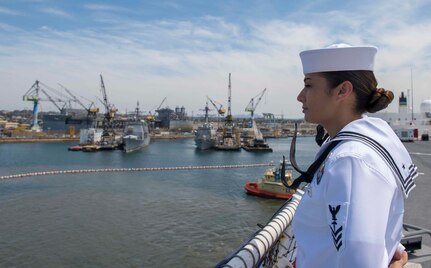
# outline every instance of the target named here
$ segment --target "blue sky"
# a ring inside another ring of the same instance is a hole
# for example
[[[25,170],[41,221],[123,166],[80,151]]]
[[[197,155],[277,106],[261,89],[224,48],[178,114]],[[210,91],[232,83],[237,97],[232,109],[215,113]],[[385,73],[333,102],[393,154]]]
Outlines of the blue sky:
[[[22,101],[23,95],[37,79],[55,89],[60,89],[59,83],[80,96],[93,100],[101,96],[99,75],[102,74],[110,101],[121,111],[133,110],[138,99],[143,111],[151,110],[167,97],[165,104],[172,108],[184,106],[189,115],[202,113],[206,96],[223,103],[227,102],[228,73],[232,73],[232,109],[234,114],[245,114],[244,110],[250,99],[267,87],[267,91],[255,113],[270,112],[290,118],[302,117],[300,105],[295,99],[302,87],[303,76],[298,53],[305,49],[324,47],[334,43],[369,44],[379,46],[376,62],[376,74],[380,86],[392,90],[397,96],[411,87],[410,70],[413,74],[414,102],[416,112],[422,99],[431,99],[431,1],[418,0],[412,1],[292,1],[195,1],[110,1],[0,0],[0,75],[1,87],[0,110],[31,109],[31,103]],[[49,102],[42,102],[42,111],[56,110]],[[387,111],[397,111],[397,103],[393,102]]]

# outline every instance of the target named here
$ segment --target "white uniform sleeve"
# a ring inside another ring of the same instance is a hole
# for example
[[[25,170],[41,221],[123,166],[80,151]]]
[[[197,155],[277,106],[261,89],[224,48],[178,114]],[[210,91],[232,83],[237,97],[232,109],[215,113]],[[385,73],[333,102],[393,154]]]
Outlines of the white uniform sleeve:
[[[360,268],[387,268],[389,262],[385,244],[385,236],[391,204],[395,189],[380,173],[360,159],[353,156],[343,156],[329,162],[325,169],[323,181],[326,188],[324,192],[327,208],[328,231],[332,236],[335,249],[334,253],[339,267]]]

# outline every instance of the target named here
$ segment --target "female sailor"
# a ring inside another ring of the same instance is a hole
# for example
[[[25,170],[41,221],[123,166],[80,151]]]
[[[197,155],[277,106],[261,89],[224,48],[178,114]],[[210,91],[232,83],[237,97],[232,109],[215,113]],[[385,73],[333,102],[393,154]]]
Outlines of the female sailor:
[[[365,116],[365,112],[374,113],[387,107],[394,97],[392,92],[378,87],[374,72],[374,60],[378,49],[373,46],[349,46],[342,43],[325,48],[304,51],[300,53],[304,75],[304,87],[296,99],[301,102],[305,120],[323,126],[329,136],[318,153],[316,158],[333,143],[337,142],[314,175],[311,182],[306,188],[293,220],[293,232],[297,243],[296,268],[326,267],[331,268],[343,267],[356,268],[387,268],[391,261],[401,257],[400,252],[396,252],[402,235],[404,200],[414,187],[413,179],[417,176],[416,169],[407,151],[389,125],[381,119]]]

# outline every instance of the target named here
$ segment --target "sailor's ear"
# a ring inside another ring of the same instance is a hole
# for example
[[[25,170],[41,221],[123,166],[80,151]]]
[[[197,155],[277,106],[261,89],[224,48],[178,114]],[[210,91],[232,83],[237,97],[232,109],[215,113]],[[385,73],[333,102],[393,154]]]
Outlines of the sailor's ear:
[[[353,86],[351,82],[349,81],[345,81],[341,83],[337,86],[337,93],[338,97],[344,98],[352,94],[353,90]]]

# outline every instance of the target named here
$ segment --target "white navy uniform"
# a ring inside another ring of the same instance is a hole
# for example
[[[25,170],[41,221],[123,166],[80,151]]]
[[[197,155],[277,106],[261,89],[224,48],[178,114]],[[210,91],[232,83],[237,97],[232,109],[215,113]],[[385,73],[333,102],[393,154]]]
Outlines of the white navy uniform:
[[[306,190],[298,207],[293,220],[293,230],[297,243],[296,268],[305,268],[324,267],[331,268],[343,267],[356,268],[387,268],[390,261],[401,239],[404,208],[404,199],[414,187],[413,179],[417,176],[416,170],[407,151],[396,135],[387,123],[381,119],[364,116],[345,126],[334,139],[347,139],[335,147],[315,174],[312,181]],[[368,137],[372,138],[383,147],[376,146],[368,141]],[[329,142],[323,145],[318,154],[323,151]]]

